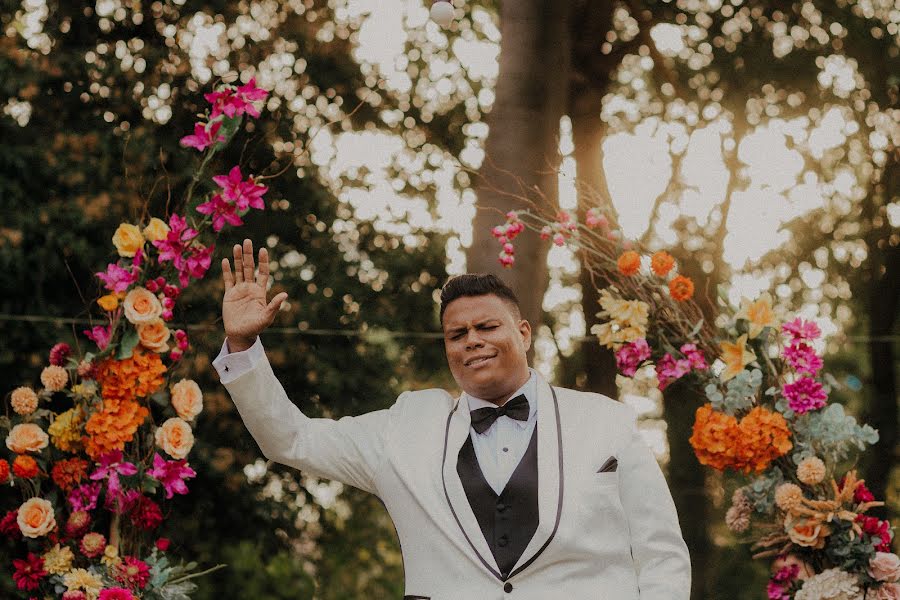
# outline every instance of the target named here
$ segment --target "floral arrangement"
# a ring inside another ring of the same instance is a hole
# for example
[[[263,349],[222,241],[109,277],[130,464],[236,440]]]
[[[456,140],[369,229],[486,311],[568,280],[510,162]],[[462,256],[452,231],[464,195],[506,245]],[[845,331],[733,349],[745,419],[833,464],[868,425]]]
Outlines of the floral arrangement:
[[[245,178],[238,167],[211,179],[219,188],[202,202],[192,202],[192,193],[213,156],[230,142],[245,115],[256,118],[267,93],[252,80],[241,86],[223,85],[205,96],[211,107],[180,144],[204,153],[186,196],[186,213],[120,225],[111,239],[118,257],[97,275],[106,291],[96,302],[104,322],[83,332],[96,348],[78,357],[67,343],[53,345],[37,386],[21,385],[7,394],[6,416],[0,417],[0,435],[5,436],[6,457],[0,452],[0,484],[5,484],[2,502],[13,501],[14,508],[0,515],[0,534],[16,540],[20,555],[10,564],[13,579],[22,597],[73,600],[186,600],[197,587],[191,580],[222,566],[196,573],[197,565],[170,559],[168,539],[161,536],[170,500],[189,492],[188,481],[197,475],[187,461],[194,442],[192,424],[203,410],[202,391],[194,380],[174,377],[174,369],[191,347],[186,331],[170,327],[179,296],[191,282],[205,277],[215,246],[201,242],[204,233],[242,224],[241,218],[251,209],[264,209],[262,196],[268,189],[252,177]]]
[[[734,493],[725,521],[731,530],[754,541],[755,558],[773,559],[773,575],[766,590],[770,600],[900,600],[900,558],[891,551],[893,533],[888,522],[865,513],[885,503],[876,500],[854,470],[839,471],[852,455],[877,442],[878,432],[844,412],[842,405],[827,402],[835,381],[822,371],[824,363],[816,348],[822,333],[816,323],[800,318],[779,319],[769,293],[743,302],[738,311],[723,309],[712,326],[693,297],[694,281],[677,272],[677,262],[667,251],[646,252],[622,236],[609,216],[592,207],[580,223],[566,211],[551,218],[537,211],[513,211],[491,233],[503,247],[498,260],[505,268],[515,265],[513,240],[527,228],[540,233],[542,239],[577,248],[598,287],[601,322],[590,329],[602,345],[615,353],[619,389],[645,396],[651,387],[661,390],[690,375],[709,401],[697,409],[690,442],[700,463],[721,471],[737,471],[747,482]]]

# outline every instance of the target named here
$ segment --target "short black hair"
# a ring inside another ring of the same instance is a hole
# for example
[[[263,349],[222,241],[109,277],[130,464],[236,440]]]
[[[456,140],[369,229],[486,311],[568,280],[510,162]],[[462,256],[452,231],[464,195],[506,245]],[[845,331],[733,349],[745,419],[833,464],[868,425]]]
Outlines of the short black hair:
[[[440,321],[443,322],[443,316],[446,308],[452,301],[462,297],[474,297],[488,295],[494,295],[511,304],[515,309],[517,317],[520,313],[518,300],[511,288],[495,275],[483,273],[469,273],[452,277],[446,282],[441,291]]]

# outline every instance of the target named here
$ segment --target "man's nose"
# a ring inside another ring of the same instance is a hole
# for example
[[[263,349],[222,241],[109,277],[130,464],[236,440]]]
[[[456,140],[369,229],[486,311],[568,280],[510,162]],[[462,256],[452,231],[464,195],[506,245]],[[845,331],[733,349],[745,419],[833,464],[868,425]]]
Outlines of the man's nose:
[[[476,329],[470,329],[466,335],[466,349],[472,349],[477,348],[483,346],[483,341]]]

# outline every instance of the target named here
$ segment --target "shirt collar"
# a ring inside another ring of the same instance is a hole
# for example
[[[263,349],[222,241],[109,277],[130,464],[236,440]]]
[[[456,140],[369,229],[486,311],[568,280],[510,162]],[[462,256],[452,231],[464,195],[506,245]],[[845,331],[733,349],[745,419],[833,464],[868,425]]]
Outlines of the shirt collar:
[[[509,398],[513,398],[521,394],[524,394],[529,403],[529,414],[528,421],[512,420],[521,429],[525,429],[528,425],[536,417],[537,407],[536,374],[534,370],[529,367],[530,376],[526,383],[513,393]],[[466,398],[470,412],[479,408],[487,407],[492,408],[497,408],[496,404],[470,395],[465,392],[462,393]]]

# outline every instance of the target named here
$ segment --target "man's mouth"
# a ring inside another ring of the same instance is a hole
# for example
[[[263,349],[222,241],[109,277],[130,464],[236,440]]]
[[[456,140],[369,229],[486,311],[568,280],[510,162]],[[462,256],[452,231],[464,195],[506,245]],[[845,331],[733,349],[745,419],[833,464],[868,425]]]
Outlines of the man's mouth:
[[[474,357],[469,359],[465,362],[465,366],[470,367],[477,366],[483,364],[497,356],[496,355],[482,356]]]

